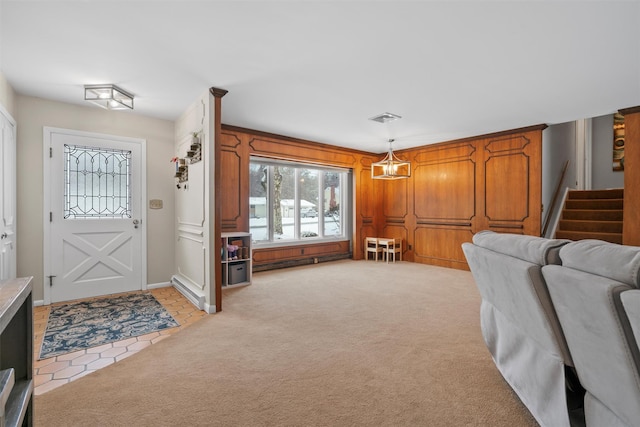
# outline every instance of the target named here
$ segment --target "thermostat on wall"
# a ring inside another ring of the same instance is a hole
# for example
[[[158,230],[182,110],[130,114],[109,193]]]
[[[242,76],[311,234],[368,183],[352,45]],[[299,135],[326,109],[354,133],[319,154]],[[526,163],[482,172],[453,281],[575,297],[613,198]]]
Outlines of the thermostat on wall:
[[[149,208],[152,209],[162,209],[163,207],[163,200],[159,199],[151,199],[149,202]]]

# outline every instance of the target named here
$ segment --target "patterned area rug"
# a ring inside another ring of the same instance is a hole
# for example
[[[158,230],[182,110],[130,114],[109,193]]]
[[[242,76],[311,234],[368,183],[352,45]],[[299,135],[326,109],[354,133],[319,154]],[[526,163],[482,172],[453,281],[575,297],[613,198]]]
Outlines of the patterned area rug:
[[[150,293],[140,293],[73,303],[52,307],[44,336],[39,359],[44,359],[79,350],[93,347],[178,326],[180,325]]]

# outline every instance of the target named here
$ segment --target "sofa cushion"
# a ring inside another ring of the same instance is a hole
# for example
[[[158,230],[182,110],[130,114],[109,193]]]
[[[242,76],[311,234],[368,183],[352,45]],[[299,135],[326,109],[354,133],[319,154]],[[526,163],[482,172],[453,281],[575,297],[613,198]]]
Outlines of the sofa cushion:
[[[620,297],[634,288],[613,279],[563,266],[551,265],[542,267],[542,272],[567,341],[580,382],[589,393],[629,426],[638,426],[631,420],[640,420],[640,374],[631,328],[621,315]],[[587,412],[585,407],[588,425],[601,425],[589,421],[594,415]]]
[[[640,247],[625,246],[598,240],[581,240],[564,245],[560,251],[560,257],[564,266],[585,272],[612,279],[634,287],[640,287]]]
[[[486,248],[496,252],[504,254],[538,265],[559,264],[560,260],[558,253],[561,247],[569,243],[571,240],[557,239],[548,239],[540,237],[524,235],[497,233],[487,230],[476,233],[473,237],[473,243],[478,246]]]

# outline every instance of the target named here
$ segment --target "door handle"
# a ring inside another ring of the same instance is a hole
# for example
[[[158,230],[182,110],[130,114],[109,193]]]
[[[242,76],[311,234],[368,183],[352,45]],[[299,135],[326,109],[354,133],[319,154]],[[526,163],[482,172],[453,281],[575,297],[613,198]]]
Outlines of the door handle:
[[[9,236],[8,235],[5,231],[4,234],[3,232],[1,236],[0,234],[0,239],[4,239]]]
[[[137,219],[135,219],[133,220],[134,228],[137,229],[139,224],[140,224],[141,221]]]

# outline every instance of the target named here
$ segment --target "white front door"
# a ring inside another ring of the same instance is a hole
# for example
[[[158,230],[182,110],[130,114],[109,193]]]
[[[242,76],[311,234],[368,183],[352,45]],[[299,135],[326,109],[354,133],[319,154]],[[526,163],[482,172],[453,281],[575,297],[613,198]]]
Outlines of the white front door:
[[[15,126],[13,121],[7,113],[0,109],[0,165],[1,169],[0,174],[0,280],[5,280],[16,277],[16,247],[15,245],[16,237],[15,233],[16,229],[15,219],[16,215],[16,141]]]
[[[45,128],[45,147],[49,149],[49,178],[44,187],[49,187],[49,211],[44,223],[49,225],[48,258],[45,263],[45,303],[62,301],[144,289],[146,285],[146,249],[143,244],[146,240],[143,198],[144,188],[144,140],[59,129]]]

